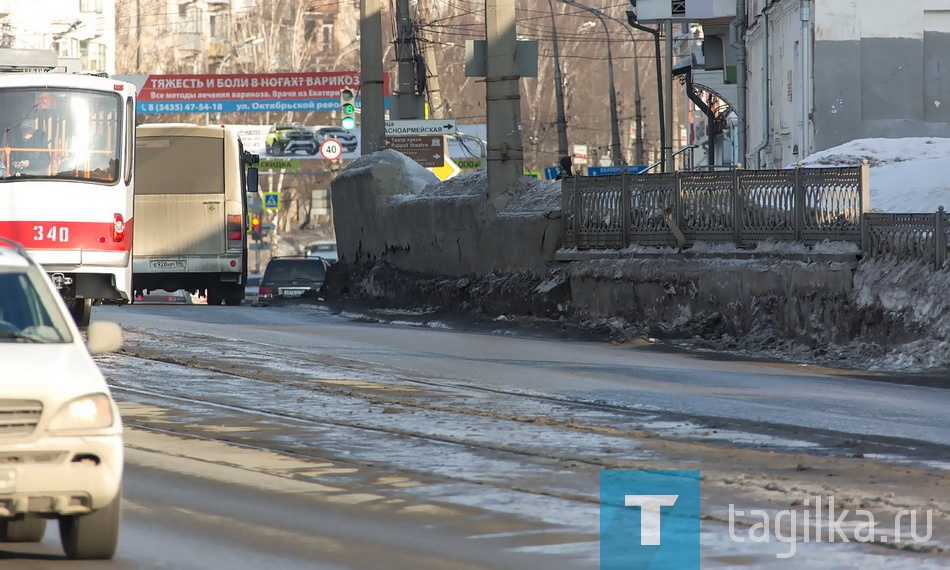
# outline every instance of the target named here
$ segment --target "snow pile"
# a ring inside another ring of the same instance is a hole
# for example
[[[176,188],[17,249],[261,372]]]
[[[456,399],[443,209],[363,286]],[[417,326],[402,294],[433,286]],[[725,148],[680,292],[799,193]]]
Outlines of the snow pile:
[[[950,209],[950,180],[945,173],[950,172],[950,138],[920,138],[894,139],[859,139],[809,156],[803,162],[804,166],[819,167],[860,165],[866,159],[870,167],[871,207],[873,211],[925,213],[935,212],[940,205]]]
[[[526,176],[514,184],[511,189],[513,197],[504,210],[505,214],[514,215],[537,213],[545,214],[549,212],[561,211],[561,181],[544,181],[531,177]]]
[[[390,180],[395,195],[421,195],[427,187],[437,185],[440,181],[436,175],[399,152],[388,148],[378,152],[361,156],[348,165],[345,170],[350,173],[358,173],[363,170],[376,171],[382,166],[391,168],[394,173],[399,173],[403,176],[401,180]]]

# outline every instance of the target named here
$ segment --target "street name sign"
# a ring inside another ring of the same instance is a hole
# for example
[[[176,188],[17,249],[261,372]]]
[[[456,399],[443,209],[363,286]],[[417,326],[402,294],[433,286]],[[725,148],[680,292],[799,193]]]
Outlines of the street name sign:
[[[646,169],[646,165],[628,165],[624,166],[589,166],[587,169],[587,175],[592,177],[599,176],[620,175],[625,171],[632,174],[636,174]]]
[[[391,120],[385,122],[385,132],[386,136],[418,135],[445,135],[457,133],[457,123],[455,119],[432,119],[428,120]]]
[[[426,168],[442,167],[445,163],[445,148],[443,136],[387,136],[385,139],[386,147],[400,152]]]

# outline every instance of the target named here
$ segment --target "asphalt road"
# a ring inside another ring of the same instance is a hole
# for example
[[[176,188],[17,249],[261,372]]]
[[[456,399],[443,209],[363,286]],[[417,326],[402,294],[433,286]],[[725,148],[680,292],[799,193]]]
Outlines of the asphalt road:
[[[597,568],[598,545],[597,477],[603,468],[701,468],[704,472],[703,566],[710,568],[892,567],[941,568],[947,561],[945,532],[929,554],[855,545],[802,544],[794,560],[777,560],[775,544],[730,543],[720,511],[730,502],[771,509],[788,507],[796,492],[879,493],[886,487],[892,498],[876,504],[885,512],[889,504],[927,500],[945,516],[948,495],[945,474],[950,437],[947,390],[871,380],[849,372],[713,358],[643,346],[620,346],[560,339],[515,337],[501,322],[495,331],[465,332],[431,317],[424,326],[385,325],[356,322],[366,315],[338,315],[316,306],[222,307],[135,304],[127,307],[97,307],[92,318],[120,322],[128,333],[125,352],[100,358],[127,425],[124,518],[121,546],[114,562],[67,562],[68,568],[189,568],[438,569]],[[64,564],[53,524],[40,544],[0,544],[0,568],[57,568]],[[879,459],[851,459],[857,449],[880,451]],[[897,479],[890,459],[915,466]]]

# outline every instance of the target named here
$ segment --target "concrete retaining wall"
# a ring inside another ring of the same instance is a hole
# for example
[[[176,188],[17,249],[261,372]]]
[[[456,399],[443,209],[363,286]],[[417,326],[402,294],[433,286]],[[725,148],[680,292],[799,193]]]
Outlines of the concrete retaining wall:
[[[433,174],[395,151],[387,150],[355,161],[332,181],[332,197],[338,249],[343,262],[357,264],[369,261],[385,261],[406,270],[452,276],[482,275],[495,271],[546,271],[558,247],[563,230],[560,214],[560,194],[555,184],[547,191],[550,199],[526,205],[525,194],[537,191],[537,186],[517,185],[499,202],[490,200],[483,189],[487,186],[483,172],[463,175],[441,184]]]

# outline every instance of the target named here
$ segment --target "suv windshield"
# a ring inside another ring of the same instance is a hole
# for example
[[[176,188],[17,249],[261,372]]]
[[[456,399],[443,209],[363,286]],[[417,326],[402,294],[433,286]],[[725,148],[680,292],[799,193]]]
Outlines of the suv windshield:
[[[56,300],[48,287],[44,287],[42,282],[37,283],[37,279],[48,279],[34,265],[27,268],[0,268],[0,342],[27,342],[48,343],[71,342],[72,337],[61,311],[55,310]]]
[[[320,282],[324,280],[326,271],[325,266],[318,260],[308,260],[304,259],[284,260],[275,259],[269,262],[262,281],[265,283],[301,281]]]

